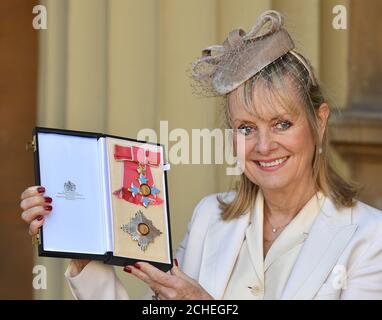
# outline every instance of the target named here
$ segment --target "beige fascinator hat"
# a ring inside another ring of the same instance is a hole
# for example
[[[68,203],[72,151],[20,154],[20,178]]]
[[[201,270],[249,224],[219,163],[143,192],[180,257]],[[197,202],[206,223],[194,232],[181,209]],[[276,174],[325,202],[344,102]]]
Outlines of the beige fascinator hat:
[[[295,47],[294,43],[287,31],[283,27],[283,16],[277,11],[269,10],[260,15],[251,30],[247,33],[241,28],[231,31],[222,45],[212,45],[202,50],[202,56],[195,61],[192,66],[192,78],[197,81],[197,86],[209,95],[224,95],[234,90],[265,67],[284,55],[289,52],[293,54],[307,69],[311,73],[310,69],[302,57],[297,53],[293,51]]]

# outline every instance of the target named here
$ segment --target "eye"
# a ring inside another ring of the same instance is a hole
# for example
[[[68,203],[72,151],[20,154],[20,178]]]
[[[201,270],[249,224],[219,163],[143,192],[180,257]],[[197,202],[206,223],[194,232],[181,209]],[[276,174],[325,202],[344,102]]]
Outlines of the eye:
[[[286,120],[279,120],[276,124],[275,128],[276,127],[279,130],[285,130],[291,127],[292,125],[292,123],[290,121]]]
[[[238,132],[243,135],[246,136],[250,135],[255,129],[251,126],[247,125],[243,125],[238,128]]]

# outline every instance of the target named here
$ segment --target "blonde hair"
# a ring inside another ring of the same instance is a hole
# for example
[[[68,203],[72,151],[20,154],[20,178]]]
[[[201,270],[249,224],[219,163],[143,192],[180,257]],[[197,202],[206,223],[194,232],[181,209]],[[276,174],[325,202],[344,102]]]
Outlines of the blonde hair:
[[[287,81],[296,90],[298,98],[304,108],[304,112],[308,121],[315,145],[315,151],[312,166],[313,177],[316,184],[316,188],[333,201],[337,208],[354,206],[354,199],[358,193],[356,186],[344,180],[334,169],[328,157],[329,138],[327,127],[320,142],[319,125],[317,111],[322,104],[326,101],[319,84],[314,76],[310,63],[300,54],[288,52],[283,56],[267,66],[237,89],[236,93],[243,96],[244,107],[249,113],[257,115],[252,102],[253,92],[260,81],[264,84],[268,95],[285,107],[293,108],[293,103],[289,102],[286,90]],[[242,174],[234,189],[236,191],[234,199],[226,203],[222,196],[218,196],[223,219],[228,220],[236,218],[252,209],[259,187]],[[225,102],[224,112],[226,125],[232,128],[228,98],[232,92],[225,96]]]

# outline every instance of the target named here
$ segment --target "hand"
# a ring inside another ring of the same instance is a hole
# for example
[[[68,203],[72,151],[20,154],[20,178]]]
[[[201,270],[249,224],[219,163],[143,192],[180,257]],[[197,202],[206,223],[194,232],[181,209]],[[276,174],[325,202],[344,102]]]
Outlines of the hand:
[[[76,269],[75,270],[76,274],[79,274],[91,260],[81,259],[72,259],[72,263],[73,263]]]
[[[164,300],[170,299],[173,300],[213,300],[213,297],[206,292],[196,281],[189,277],[184,273],[175,265],[168,273],[166,273],[147,263],[143,262],[139,262],[132,266],[126,266],[124,271],[131,273],[135,276],[143,281],[150,286],[151,289],[158,295],[159,299]]]
[[[32,236],[37,234],[39,229],[43,224],[45,220],[45,216],[51,213],[52,209],[52,198],[44,196],[45,192],[45,188],[41,186],[35,186],[27,188],[21,195],[20,207],[24,210],[21,215],[21,217],[29,226],[29,234]]]
[[[45,188],[41,186],[33,186],[28,188],[21,194],[21,198],[20,207],[24,210],[21,215],[21,217],[29,226],[29,233],[32,237],[37,234],[39,229],[43,224],[46,216],[52,212],[52,198],[45,196]],[[90,260],[73,260],[79,272],[85,267]]]

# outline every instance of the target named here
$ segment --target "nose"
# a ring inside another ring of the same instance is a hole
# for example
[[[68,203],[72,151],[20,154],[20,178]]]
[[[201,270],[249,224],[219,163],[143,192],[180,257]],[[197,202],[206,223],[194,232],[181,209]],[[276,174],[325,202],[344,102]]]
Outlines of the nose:
[[[256,152],[262,155],[268,155],[277,148],[277,143],[273,140],[271,132],[267,130],[263,130],[258,132],[257,139],[255,144],[255,148]]]

